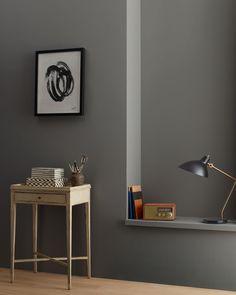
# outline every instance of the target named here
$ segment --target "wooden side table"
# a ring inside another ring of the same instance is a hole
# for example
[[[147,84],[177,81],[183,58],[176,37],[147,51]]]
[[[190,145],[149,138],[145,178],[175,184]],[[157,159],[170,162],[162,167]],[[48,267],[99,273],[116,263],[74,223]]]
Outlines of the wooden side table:
[[[91,186],[89,184],[73,187],[51,188],[36,188],[19,184],[13,184],[11,187],[11,282],[14,283],[14,269],[15,263],[33,262],[34,272],[37,272],[37,262],[44,261],[53,261],[67,267],[68,289],[71,289],[71,278],[72,260],[87,260],[87,270],[88,278],[91,278],[91,245],[90,222],[90,190]],[[50,257],[42,253],[38,252],[38,205],[64,206],[66,209],[66,225],[67,247],[67,257]],[[15,259],[15,247],[16,225],[16,208],[18,203],[25,204],[31,204],[33,209],[33,258],[29,259]],[[87,256],[72,257],[72,206],[85,204],[86,220],[86,236]]]

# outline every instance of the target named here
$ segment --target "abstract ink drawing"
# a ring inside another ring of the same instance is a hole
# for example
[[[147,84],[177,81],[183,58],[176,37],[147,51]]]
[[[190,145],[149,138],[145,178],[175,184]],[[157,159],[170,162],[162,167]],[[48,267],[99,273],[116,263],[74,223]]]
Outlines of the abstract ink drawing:
[[[65,98],[71,94],[74,88],[74,80],[69,67],[65,62],[59,61],[56,65],[52,65],[48,67],[46,74],[46,77],[47,89],[50,96],[54,101],[59,102],[63,101]]]
[[[84,60],[85,48],[74,48],[72,49],[63,49],[40,51],[36,51],[36,79],[35,112],[35,116],[44,115],[83,115],[83,101],[84,79]]]

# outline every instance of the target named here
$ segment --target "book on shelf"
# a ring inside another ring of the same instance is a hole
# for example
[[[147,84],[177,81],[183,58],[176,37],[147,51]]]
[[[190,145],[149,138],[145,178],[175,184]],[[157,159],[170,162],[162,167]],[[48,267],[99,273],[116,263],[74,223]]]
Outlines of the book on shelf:
[[[128,187],[128,217],[129,219],[133,219],[133,214],[132,209],[133,211],[132,204],[132,196],[131,187]]]
[[[133,185],[129,187],[128,188],[128,215],[129,219],[142,219],[143,217],[143,201],[142,190],[140,185]]]

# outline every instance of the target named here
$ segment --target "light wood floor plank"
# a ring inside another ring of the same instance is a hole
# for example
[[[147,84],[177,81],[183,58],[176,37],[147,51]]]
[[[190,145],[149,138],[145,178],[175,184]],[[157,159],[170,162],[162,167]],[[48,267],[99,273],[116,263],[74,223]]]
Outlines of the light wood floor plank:
[[[20,295],[18,294],[27,295],[61,295],[65,294],[76,295],[80,294],[83,295],[235,295],[236,293],[234,292],[184,287],[165,285],[145,283],[115,280],[92,278],[90,279],[73,276],[72,281],[72,290],[68,291],[67,288],[67,279],[66,275],[42,273],[36,273],[20,270],[15,270],[15,284],[9,284],[10,272],[8,269],[0,269],[0,295]]]

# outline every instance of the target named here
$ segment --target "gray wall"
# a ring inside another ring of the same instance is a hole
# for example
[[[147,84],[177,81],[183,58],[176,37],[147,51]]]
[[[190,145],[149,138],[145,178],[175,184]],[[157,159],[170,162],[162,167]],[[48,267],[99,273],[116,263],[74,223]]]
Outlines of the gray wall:
[[[92,185],[92,276],[229,289],[236,289],[234,272],[236,240],[233,234],[224,233],[124,227],[126,187],[126,12],[126,1],[106,0],[84,0],[18,1],[8,0],[2,6],[0,12],[1,56],[1,115],[0,119],[1,135],[0,236],[0,266],[9,266],[9,187],[11,183],[22,182],[29,176],[31,167],[38,165],[67,167],[68,163],[86,152],[89,158],[86,174],[87,179]],[[224,177],[215,177],[205,183],[175,170],[178,163],[209,151],[222,167],[236,174],[233,168],[233,156],[234,142],[233,138],[234,90],[234,18],[233,1],[157,1],[157,17],[153,17],[152,12],[145,10],[155,2],[145,1],[144,14],[149,13],[153,24],[143,23],[151,29],[143,37],[148,38],[156,31],[160,40],[151,42],[144,51],[158,43],[161,47],[157,49],[155,56],[159,62],[157,79],[148,73],[150,62],[145,54],[143,61],[147,63],[144,69],[150,81],[150,94],[144,81],[143,94],[147,103],[151,93],[156,93],[153,97],[159,99],[158,115],[159,125],[151,124],[153,142],[149,146],[149,157],[143,145],[143,179],[145,195],[154,199],[156,195],[170,194],[175,198],[185,200],[186,205],[180,213],[185,214],[189,208],[191,215],[203,215],[211,212],[209,207],[205,212],[197,212],[197,206],[202,210],[206,205],[199,203],[206,188],[214,190],[214,185],[218,185],[216,199],[225,194]],[[81,47],[86,47],[86,60],[85,115],[81,117],[34,117],[34,51],[47,49]],[[51,255],[65,255],[64,212],[62,208],[40,208],[40,250]],[[17,257],[31,256],[31,209],[21,206],[18,213]],[[192,121],[191,110],[196,110],[204,121],[201,126],[207,128],[202,136],[206,145],[194,145],[197,138],[201,138],[197,124]],[[74,226],[74,246],[83,234],[83,221],[81,226]],[[65,270],[52,264],[42,264],[41,270],[61,272]],[[191,34],[191,44],[187,44],[187,29],[192,23],[193,33],[203,32],[199,35]],[[190,112],[184,122],[179,119],[183,107]],[[82,220],[82,210],[75,209],[74,220]],[[83,263],[75,264],[74,273],[79,274]],[[180,142],[186,133],[192,141]],[[207,197],[210,203],[214,195],[213,191]],[[80,249],[75,254],[82,253],[84,249],[80,241]],[[192,61],[193,49],[196,48],[196,58]],[[199,198],[197,202],[194,194],[197,189]],[[189,56],[189,63],[185,62],[184,55]],[[176,50],[183,58],[175,57]],[[143,142],[150,143],[144,134]],[[199,17],[198,27],[193,26]],[[154,189],[152,177],[156,180]],[[182,107],[177,99],[182,99]],[[166,155],[167,162],[161,159]],[[153,82],[160,87],[151,86]],[[191,131],[190,122],[195,129]],[[208,53],[205,57],[205,46]],[[143,114],[147,111],[144,105]],[[200,72],[202,66],[204,73]]]
[[[126,149],[126,35],[126,1],[104,0],[97,1],[89,0],[67,0],[34,1],[26,0],[19,1],[11,0],[1,5],[0,15],[1,61],[2,72],[0,84],[1,94],[0,106],[1,150],[0,221],[0,266],[9,266],[9,208],[10,202],[9,187],[11,183],[23,182],[30,174],[32,166],[55,166],[64,167],[69,176],[68,163],[80,158],[82,153],[86,153],[90,159],[85,170],[87,180],[92,186],[92,233],[93,275],[100,276],[109,272],[109,264],[113,256],[119,236],[116,232],[121,230],[121,221],[125,219],[126,171],[125,159]],[[85,113],[83,117],[74,116],[68,117],[34,117],[35,51],[41,50],[84,47],[86,51],[85,88]],[[41,217],[39,242],[41,250],[51,255],[65,255],[65,213],[63,208],[42,208],[40,212]],[[31,256],[31,209],[21,206],[18,212],[17,256]],[[56,271],[64,271],[64,269],[50,263],[41,265],[41,270]],[[83,227],[74,226],[75,244],[83,233]],[[75,221],[83,220],[83,210],[75,209]],[[75,267],[77,274],[83,263],[79,262]],[[80,254],[85,250],[80,242]]]
[[[235,115],[236,105],[235,101],[236,91],[235,81],[236,65],[236,2],[231,0],[143,0],[142,5],[142,184],[146,202],[175,202],[177,206],[177,213],[181,216],[219,216],[220,210],[233,182],[212,170],[208,179],[194,176],[178,168],[179,164],[192,159],[198,159],[205,154],[210,154],[216,166],[236,176],[235,135]],[[236,289],[235,276],[236,259],[234,253],[236,242],[236,235],[227,233],[187,231],[168,231],[168,240],[161,243],[169,242],[173,248],[162,252],[162,247],[158,244],[155,252],[164,254],[159,257],[159,263],[163,264],[167,256],[171,254],[172,260],[171,265],[165,266],[165,275],[172,273],[172,263],[177,274],[173,280],[178,283],[184,283],[184,278],[194,285],[231,289]],[[226,217],[236,219],[236,191],[226,211]],[[161,234],[157,230],[155,234]]]
[[[127,0],[127,25],[126,42],[127,52],[126,62],[127,70],[127,93],[126,98],[127,106],[126,115],[127,113],[126,126],[126,143],[127,153],[126,157],[127,173],[127,187],[133,184],[141,183],[141,0]]]

